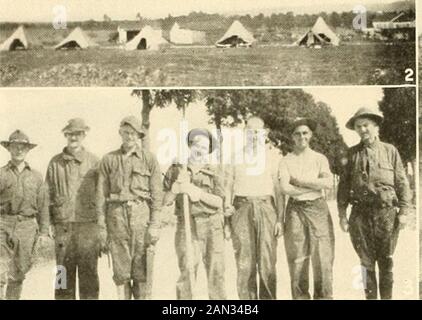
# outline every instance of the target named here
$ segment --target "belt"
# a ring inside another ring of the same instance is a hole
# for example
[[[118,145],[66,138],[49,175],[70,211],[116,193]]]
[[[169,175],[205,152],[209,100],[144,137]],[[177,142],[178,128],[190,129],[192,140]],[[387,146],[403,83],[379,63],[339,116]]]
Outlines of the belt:
[[[234,199],[234,201],[238,200],[243,201],[251,201],[258,200],[267,201],[271,201],[273,198],[273,196],[235,196]]]
[[[313,203],[319,201],[323,199],[324,198],[320,197],[312,200],[298,200],[293,198],[289,198],[289,202],[291,202],[293,204],[308,204]]]
[[[3,217],[15,217],[19,220],[27,220],[34,219],[35,217],[35,215],[24,215],[17,213],[2,213],[0,216]]]
[[[106,202],[109,203],[125,204],[130,203],[137,203],[151,200],[150,198],[142,197],[111,197],[106,199]]]

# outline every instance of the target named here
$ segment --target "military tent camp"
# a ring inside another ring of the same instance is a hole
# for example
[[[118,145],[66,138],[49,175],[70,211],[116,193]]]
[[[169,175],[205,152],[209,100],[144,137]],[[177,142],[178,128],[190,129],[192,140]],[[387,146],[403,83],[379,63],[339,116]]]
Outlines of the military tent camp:
[[[205,43],[205,39],[206,37],[205,32],[187,29],[181,28],[179,24],[176,22],[173,26],[169,32],[169,36],[170,42],[174,43],[175,44],[188,44],[201,43]]]
[[[295,44],[301,46],[312,47],[318,45],[322,46],[325,45],[331,45],[338,46],[340,41],[339,37],[334,33],[326,23],[322,17],[319,17],[314,25],[311,30],[310,30],[298,40]]]
[[[97,44],[90,39],[83,31],[80,27],[77,27],[63,40],[60,43],[53,48],[58,49],[78,49],[76,48],[84,49],[90,47],[97,46]]]
[[[149,26],[145,26],[133,39],[126,43],[125,48],[127,50],[157,50],[163,45],[168,44],[167,40],[164,39],[162,35],[162,30],[156,30]]]
[[[216,47],[233,47],[244,46],[249,47],[255,40],[252,34],[237,20],[233,22],[233,23],[226,32],[216,43]]]
[[[26,49],[28,48],[28,44],[23,27],[24,26],[20,26],[15,32],[0,45],[0,51],[11,51],[21,49]]]

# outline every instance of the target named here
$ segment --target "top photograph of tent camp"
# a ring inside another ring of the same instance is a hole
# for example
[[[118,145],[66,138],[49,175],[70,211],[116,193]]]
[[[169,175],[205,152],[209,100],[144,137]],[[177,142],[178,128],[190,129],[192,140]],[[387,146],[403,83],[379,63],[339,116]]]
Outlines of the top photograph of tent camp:
[[[55,0],[35,0],[30,2],[23,0],[0,0],[2,9],[0,13],[0,86],[22,87],[61,86],[100,86],[187,87],[355,85],[415,85],[416,55],[415,27],[416,13],[415,0],[362,0],[358,6],[356,0],[320,0],[316,2],[301,0],[238,0],[224,1],[190,0],[178,2],[172,0],[146,1],[124,0],[117,1],[71,0],[61,4]]]

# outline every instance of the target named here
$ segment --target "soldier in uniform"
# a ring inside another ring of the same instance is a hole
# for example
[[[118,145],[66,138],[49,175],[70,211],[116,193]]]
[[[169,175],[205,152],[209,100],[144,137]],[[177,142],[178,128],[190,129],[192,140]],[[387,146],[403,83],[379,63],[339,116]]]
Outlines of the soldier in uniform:
[[[316,128],[316,124],[313,120],[305,118],[298,118],[292,125],[292,139],[294,143],[293,151],[285,156],[280,162],[279,169],[279,175],[281,191],[289,197],[286,210],[284,238],[291,280],[291,290],[293,299],[310,299],[309,288],[309,265],[312,261],[314,289],[314,299],[332,299],[332,273],[334,258],[334,237],[333,224],[327,203],[324,198],[324,189],[329,189],[332,184],[332,176],[327,158],[322,154],[311,149],[309,145],[312,135]]]
[[[283,235],[284,205],[284,197],[279,191],[277,177],[277,169],[270,155],[271,151],[265,143],[265,131],[263,119],[254,116],[248,119],[245,127],[246,139],[245,145],[236,156],[246,160],[234,164],[230,170],[227,187],[228,191],[226,198],[225,209],[226,215],[233,213],[228,219],[231,227],[231,235],[237,266],[237,290],[240,299],[276,299],[276,282],[277,238]],[[258,164],[262,159],[263,168],[252,163],[255,158]]]
[[[381,299],[391,299],[393,286],[393,256],[398,238],[399,229],[404,228],[406,224],[406,218],[411,197],[409,186],[400,156],[396,148],[392,145],[379,141],[379,127],[383,120],[383,116],[377,112],[366,108],[362,108],[347,122],[346,127],[357,132],[361,139],[360,143],[350,148],[348,152],[348,161],[346,165],[345,173],[341,176],[338,188],[338,208],[341,228],[344,232],[349,232],[353,246],[359,257],[362,267],[366,299],[377,299],[378,285]],[[346,218],[348,205],[352,206],[350,217]],[[379,285],[377,284],[376,265],[378,265],[379,275]]]
[[[47,170],[46,181],[49,188],[50,202],[50,215],[54,229],[57,272],[55,299],[76,299],[76,274],[78,274],[79,294],[80,299],[98,299],[99,293],[99,282],[97,268],[101,245],[106,241],[100,239],[101,234],[97,221],[95,206],[95,201],[97,177],[98,158],[83,147],[82,143],[89,129],[83,119],[77,118],[70,120],[62,131],[67,140],[67,145],[62,152],[52,157]]]
[[[160,213],[162,201],[162,192],[161,171],[155,155],[140,146],[140,140],[145,134],[140,121],[135,116],[128,116],[121,121],[119,132],[122,139],[122,144],[120,148],[105,155],[100,163],[97,196],[97,206],[100,225],[107,227],[108,247],[111,253],[113,264],[113,279],[117,287],[117,291],[119,299],[131,299],[132,295],[136,299],[145,299],[147,294],[147,248],[158,241],[160,225]]]
[[[187,246],[185,232],[185,224],[183,212],[183,194],[189,195],[190,222],[191,228],[194,265],[194,279],[201,259],[205,265],[208,281],[209,299],[226,299],[224,273],[224,219],[223,212],[224,188],[220,170],[216,167],[209,164],[209,156],[219,144],[212,134],[207,129],[192,129],[188,135],[188,145],[190,149],[190,155],[187,162],[187,169],[183,170],[182,164],[176,163],[169,168],[163,181],[165,194],[164,205],[170,205],[175,202],[175,213],[177,217],[177,226],[175,238],[175,243],[180,273],[176,288],[178,299],[192,299],[193,294],[190,289],[195,285],[190,282],[189,272],[186,255]]]
[[[9,151],[11,156],[10,162],[0,169],[0,293],[0,299],[20,299],[25,274],[31,269],[34,247],[42,246],[48,241],[49,227],[48,200],[48,191],[41,174],[33,169],[25,160],[27,153],[37,145],[30,143],[28,136],[18,129],[11,134],[8,141],[2,141],[1,145]]]

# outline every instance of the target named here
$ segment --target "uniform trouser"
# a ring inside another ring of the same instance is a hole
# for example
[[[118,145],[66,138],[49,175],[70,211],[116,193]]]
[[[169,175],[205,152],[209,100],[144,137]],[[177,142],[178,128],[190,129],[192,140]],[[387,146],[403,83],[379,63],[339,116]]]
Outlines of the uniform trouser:
[[[285,232],[284,238],[289,269],[291,280],[291,290],[293,299],[310,299],[309,288],[309,269],[310,261],[312,262],[314,286],[314,299],[332,299],[332,273],[334,258],[334,236],[332,219],[326,201],[322,198],[311,201],[296,201],[290,198],[286,210]]]
[[[205,266],[207,277],[209,298],[213,300],[221,300],[226,299],[225,282],[224,274],[225,270],[224,259],[224,220],[220,213],[209,216],[198,216],[191,219],[191,228],[193,253],[194,275],[194,279],[196,279],[197,271],[201,258]],[[183,215],[179,215],[177,219],[177,225],[175,237],[175,245],[179,268],[180,272],[180,276],[176,284],[177,298],[185,300],[192,299],[191,284],[190,285],[189,271],[186,258],[186,242],[185,225]]]
[[[125,285],[135,281],[140,291],[144,292],[147,279],[147,230],[149,221],[150,209],[148,203],[144,201],[140,201],[129,204],[125,203],[115,203],[111,202],[107,204],[107,212],[106,221],[108,233],[108,243],[112,258],[113,268],[113,280],[117,286]],[[139,298],[145,298],[142,293]]]
[[[375,266],[378,263],[379,275],[379,288],[381,299],[392,299],[393,277],[393,255],[397,243],[399,232],[397,214],[397,209],[393,207],[385,208],[377,208],[370,204],[368,205],[360,204],[362,205],[354,205],[349,220],[349,230],[353,246],[359,257],[361,262],[365,287],[366,299],[377,299],[377,295],[378,287]]]
[[[272,197],[255,198],[235,197],[234,202],[235,212],[231,218],[232,239],[237,266],[237,286],[238,294],[240,299],[276,299],[276,254],[277,240],[274,234],[275,225],[277,220],[274,202]],[[259,294],[258,292],[257,273],[259,276]]]
[[[38,225],[35,218],[24,217],[17,215],[0,215],[0,287],[4,287],[7,283],[6,299],[19,299],[21,294],[22,286],[26,274],[30,269],[32,265],[34,249],[38,233]]]
[[[79,292],[80,299],[98,299],[99,295],[98,261],[99,251],[99,238],[98,233],[99,229],[97,223],[93,222],[70,222],[68,223],[59,223],[55,224],[55,247],[57,272],[55,286],[55,298],[60,300],[65,299],[76,299],[76,275],[78,276]]]

